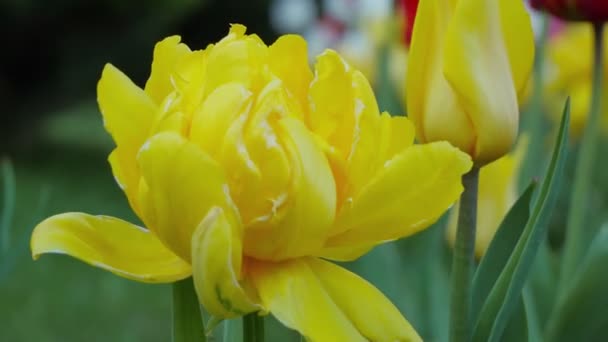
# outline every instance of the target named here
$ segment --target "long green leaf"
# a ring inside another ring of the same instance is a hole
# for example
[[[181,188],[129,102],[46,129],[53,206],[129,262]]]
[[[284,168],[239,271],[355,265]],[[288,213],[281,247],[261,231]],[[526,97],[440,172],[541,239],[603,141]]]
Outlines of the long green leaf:
[[[513,312],[517,307],[522,290],[538,249],[546,234],[548,220],[555,205],[564,168],[568,135],[570,111],[570,100],[568,99],[565,106],[559,132],[550,164],[533,208],[531,216],[526,225],[524,231],[506,265],[498,278],[482,308],[474,333],[473,341],[479,342],[494,341],[499,341]]]
[[[472,316],[475,322],[484,301],[487,297],[507,262],[519,239],[530,216],[530,204],[537,183],[533,182],[529,186],[508,212],[497,231],[481,261],[473,279],[473,293]],[[528,336],[528,321],[522,297],[518,306],[516,315],[509,322],[507,328],[508,332],[501,341],[526,341]]]
[[[522,294],[519,299],[513,314],[507,323],[506,328],[503,334],[500,339],[501,342],[522,342],[529,341],[528,325],[528,318],[525,305],[524,297]]]
[[[476,321],[480,310],[489,293],[499,277],[518,241],[529,218],[530,212],[530,204],[534,191],[536,187],[536,183],[531,183],[522,195],[511,208],[500,225],[478,267],[473,280],[473,292],[472,315],[474,321]]]

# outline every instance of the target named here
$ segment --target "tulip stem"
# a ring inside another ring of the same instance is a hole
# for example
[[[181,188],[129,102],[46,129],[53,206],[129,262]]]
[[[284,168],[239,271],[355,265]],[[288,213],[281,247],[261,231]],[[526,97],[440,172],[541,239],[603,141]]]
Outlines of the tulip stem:
[[[264,342],[264,317],[260,315],[256,312],[245,315],[243,318],[243,342]]]
[[[452,265],[450,305],[450,342],[464,342],[470,340],[472,328],[471,316],[472,294],[472,289],[471,284],[474,268],[474,255],[476,228],[479,167],[474,167],[471,171],[463,176],[463,182],[464,190],[460,198],[457,230]]]
[[[188,278],[183,280],[175,282],[172,286],[173,308],[173,317],[172,342],[202,342],[206,341],[205,331],[199,303],[197,295],[195,291],[192,278]]]
[[[585,218],[588,207],[593,177],[594,161],[596,157],[599,137],[602,89],[602,80],[604,72],[603,57],[604,52],[603,41],[603,22],[593,23],[594,37],[594,49],[592,95],[589,115],[580,144],[578,158],[576,166],[569,212],[566,228],[566,238],[564,244],[560,284],[560,293],[567,289],[568,281],[572,279],[578,265],[584,254],[585,245],[591,238],[593,230],[586,226]]]

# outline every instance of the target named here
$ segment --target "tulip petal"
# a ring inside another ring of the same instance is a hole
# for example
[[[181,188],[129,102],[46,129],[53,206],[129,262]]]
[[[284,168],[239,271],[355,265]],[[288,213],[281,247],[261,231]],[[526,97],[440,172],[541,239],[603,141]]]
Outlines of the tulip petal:
[[[288,195],[292,176],[290,161],[277,132],[276,123],[282,116],[290,116],[290,109],[298,106],[295,99],[291,99],[281,80],[276,78],[267,84],[253,101],[254,105],[248,108],[248,115],[242,115],[233,121],[223,142],[222,151],[220,160],[227,173],[231,188],[231,193],[240,211],[242,221],[247,227],[256,222],[269,222],[278,219],[281,215],[284,201]]]
[[[231,82],[237,82],[243,84],[246,88],[257,91],[260,85],[262,65],[266,64],[268,51],[266,45],[255,35],[245,35],[246,28],[241,25],[232,25],[229,34],[214,46],[208,53],[205,78],[205,94],[208,94],[214,90],[220,85]]]
[[[309,66],[307,48],[307,43],[301,36],[295,35],[283,35],[276,40],[269,48],[269,64],[273,73],[282,80],[285,85],[289,90],[298,100],[302,108],[307,108],[309,86],[312,79],[312,72]]]
[[[387,112],[379,116],[377,111],[372,111],[372,113],[363,113],[358,119],[356,135],[349,160],[347,174],[349,186],[347,190],[346,197],[355,196],[384,165],[384,164],[413,143],[415,133],[413,124],[405,117],[391,117]]]
[[[391,159],[395,154],[413,143],[414,128],[406,117],[392,118],[387,112],[379,116],[379,109],[372,89],[368,81],[362,73],[350,67],[335,51],[327,50],[317,58],[314,79],[310,88],[310,99],[312,109],[308,118],[310,128],[325,142],[321,144],[326,153],[334,172],[339,206],[347,198],[357,193],[387,160]]]
[[[359,276],[337,265],[320,259],[311,258],[306,261],[333,300],[342,310],[363,336],[372,341],[421,341],[420,337],[395,306],[375,287]],[[345,284],[349,285],[345,291]]]
[[[501,16],[499,3],[508,3],[512,6],[524,6],[517,1],[460,0],[458,4],[445,36],[444,75],[458,95],[462,106],[468,114],[477,134],[474,150],[469,152],[481,166],[498,158],[511,149],[511,145],[515,140],[518,130],[519,111],[517,95],[513,76],[517,76],[526,80],[531,69],[511,71],[511,67],[527,68],[526,62],[534,58],[528,45],[530,37],[513,37],[511,43],[515,46],[508,46],[505,41],[501,24]],[[503,18],[510,21],[506,25],[531,26],[530,21],[526,14],[515,10],[509,13],[517,16],[514,18]],[[528,53],[511,62],[508,48],[515,49],[512,54]],[[508,9],[509,5],[503,4],[504,9]],[[519,50],[520,44],[523,50]]]
[[[272,313],[283,325],[298,331],[310,341],[366,341],[338,305],[334,302],[312,270],[306,261],[298,259],[276,263],[251,262],[249,274],[260,298],[262,306]]]
[[[322,150],[316,143],[315,139],[302,122],[296,119],[287,117],[282,119],[278,123],[279,136],[291,161],[293,177],[291,187],[284,204],[285,216],[281,218],[279,222],[268,224],[261,223],[255,227],[247,227],[245,240],[254,242],[245,245],[246,254],[260,258],[275,260],[309,255],[321,248],[324,241],[334,220],[336,208],[336,189],[331,170]]]
[[[127,196],[134,210],[138,213],[138,206],[136,202],[139,179],[139,172],[135,159],[137,152],[148,136],[156,119],[157,107],[144,91],[131,82],[129,78],[111,64],[107,64],[104,68],[97,89],[98,102],[104,121],[105,128],[112,136],[116,144],[117,148],[109,158],[115,178]]]
[[[325,245],[331,253],[320,255],[344,260],[350,255],[336,256],[336,247],[352,247],[360,250],[367,244],[380,243],[414,234],[432,224],[457,200],[462,191],[461,176],[471,169],[472,163],[469,156],[446,142],[437,142],[423,145],[415,145],[405,150],[390,161],[352,201],[351,205],[343,207],[336,221],[336,231],[341,232],[331,237]]]
[[[242,259],[242,228],[235,217],[230,217],[225,211],[218,207],[213,207],[197,228],[192,237],[192,264],[194,283],[199,299],[209,313],[216,317],[225,319],[239,316],[262,309],[252,300],[241,283]]]
[[[183,56],[191,52],[187,45],[180,43],[182,37],[178,36],[170,36],[157,43],[154,48],[153,59],[150,76],[145,85],[145,92],[154,100],[157,105],[161,105],[166,96],[170,94],[174,89],[172,81],[176,65]]]
[[[103,216],[95,216],[82,213],[66,213],[50,217],[42,222],[34,229],[31,239],[31,247],[33,258],[37,259],[41,254],[48,253],[66,254],[81,260],[96,267],[102,268],[122,277],[142,282],[153,283],[165,283],[172,282],[186,278],[191,274],[191,266],[174,254],[162,244],[154,234],[145,229],[113,217]]]
[[[312,131],[328,142],[332,146],[336,148],[342,159],[346,160],[351,150],[355,128],[355,101],[352,84],[351,68],[334,50],[327,50],[318,56],[315,68],[315,76],[310,86],[310,105],[311,109],[307,123]]]
[[[512,77],[518,96],[521,98],[526,88],[530,74],[532,70],[534,61],[535,45],[533,29],[530,21],[529,14],[526,9],[523,2],[507,0],[499,0],[500,21],[504,40],[511,68]]]
[[[231,204],[223,171],[216,161],[211,158],[197,146],[176,133],[167,132],[156,135],[149,139],[139,152],[138,159],[145,185],[140,188],[140,202],[142,206],[143,219],[147,226],[154,231],[164,243],[185,260],[190,261],[191,255],[191,238],[193,233],[210,208],[217,206],[224,208],[230,208]]]
[[[417,139],[423,142],[427,142],[447,140],[465,152],[471,152],[475,144],[475,132],[467,114],[462,108],[456,95],[443,75],[443,55],[447,26],[455,6],[456,1],[437,0],[433,1],[421,1],[418,6],[407,68],[406,93],[407,113],[416,127]]]
[[[240,114],[246,110],[251,103],[251,92],[246,89],[242,84],[236,83],[229,83],[217,87],[204,101],[200,108],[194,114],[191,126],[190,136],[190,140],[195,143],[212,156],[216,158],[221,148],[224,137],[230,126]]]
[[[319,259],[307,258],[275,263],[253,263],[250,273],[264,307],[286,326],[297,330],[311,341],[420,341],[420,338],[411,326],[402,316],[398,310],[380,291],[358,276],[340,267]]]
[[[139,205],[137,199],[136,191],[138,187],[139,179],[139,172],[138,168],[132,166],[132,162],[129,158],[128,148],[117,148],[112,151],[108,157],[108,161],[110,165],[115,181],[120,188],[120,189],[124,191],[131,206],[135,213],[139,213]]]

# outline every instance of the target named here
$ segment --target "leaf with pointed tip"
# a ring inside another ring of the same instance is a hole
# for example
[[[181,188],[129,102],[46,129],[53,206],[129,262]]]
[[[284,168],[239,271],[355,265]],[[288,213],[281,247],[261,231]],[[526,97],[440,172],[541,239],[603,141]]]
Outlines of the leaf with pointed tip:
[[[473,336],[473,342],[498,342],[502,336],[510,318],[517,307],[521,293],[539,247],[545,237],[549,217],[555,206],[566,158],[570,111],[570,100],[568,99],[565,106],[559,132],[552,156],[551,162],[541,186],[539,195],[534,204],[531,215],[517,244],[484,303],[478,317]]]
[[[472,311],[473,319],[476,320],[483,304],[507,262],[518,241],[529,218],[530,211],[529,209],[531,200],[537,183],[533,182],[528,186],[526,190],[509,211],[502,222],[482,259],[473,279],[473,296]]]

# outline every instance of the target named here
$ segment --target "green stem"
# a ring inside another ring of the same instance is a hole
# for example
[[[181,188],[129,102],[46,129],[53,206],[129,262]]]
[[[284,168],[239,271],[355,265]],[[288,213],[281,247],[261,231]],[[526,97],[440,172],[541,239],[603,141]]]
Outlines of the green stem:
[[[264,342],[264,317],[257,314],[259,313],[256,312],[245,315],[243,318],[243,342]]]
[[[198,298],[195,291],[192,278],[188,278],[183,280],[173,283],[172,287],[173,307],[173,317],[172,342],[206,342],[205,331],[200,309]]]
[[[470,340],[472,328],[471,315],[472,291],[471,284],[474,268],[474,257],[476,226],[479,168],[474,167],[469,173],[463,176],[464,191],[461,196],[459,207],[458,225],[457,230],[453,258],[450,303],[450,342],[465,342]]]
[[[569,212],[566,229],[566,235],[561,273],[560,292],[567,288],[567,283],[572,277],[584,253],[585,244],[589,235],[589,228],[585,228],[585,218],[591,192],[594,165],[599,139],[599,133],[601,105],[602,83],[604,67],[603,62],[603,23],[594,23],[594,50],[592,92],[590,111],[580,145],[578,159],[576,166]]]

